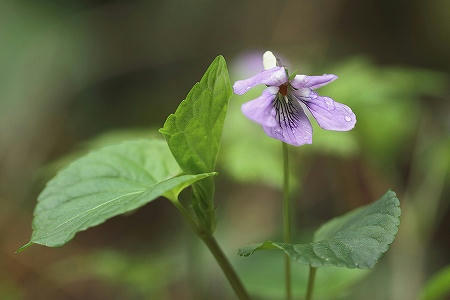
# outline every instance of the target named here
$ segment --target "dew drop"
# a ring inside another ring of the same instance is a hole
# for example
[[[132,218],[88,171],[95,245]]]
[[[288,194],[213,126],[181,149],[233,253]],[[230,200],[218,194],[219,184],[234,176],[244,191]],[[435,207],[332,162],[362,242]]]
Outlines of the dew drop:
[[[351,117],[349,116],[345,116],[345,121],[350,122],[351,121]]]
[[[301,82],[306,82],[306,76],[304,75],[296,75],[296,79]]]
[[[325,102],[327,106],[328,111],[329,110],[333,110],[335,108],[332,100],[330,99],[326,99]]]
[[[311,93],[311,90],[308,88],[302,88],[298,89],[298,95],[301,97],[309,97]]]

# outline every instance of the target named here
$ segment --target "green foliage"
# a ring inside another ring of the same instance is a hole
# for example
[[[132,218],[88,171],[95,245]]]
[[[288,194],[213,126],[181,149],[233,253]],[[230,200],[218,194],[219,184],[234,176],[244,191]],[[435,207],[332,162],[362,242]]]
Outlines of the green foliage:
[[[25,298],[22,291],[21,290],[21,286],[18,285],[8,279],[2,279],[4,278],[0,279],[0,294],[2,298],[3,299],[14,300],[18,300],[25,299]]]
[[[251,259],[239,259],[234,263],[239,274],[240,274],[244,284],[251,295],[258,299],[283,299],[285,296],[285,277],[283,259],[277,252],[267,252],[254,255]],[[348,299],[344,297],[339,298],[349,292],[350,288],[365,277],[369,272],[369,270],[339,268],[335,267],[324,267],[317,271],[315,286],[314,298],[319,299]],[[305,295],[308,278],[308,267],[300,264],[293,264],[291,267],[292,278],[293,286],[292,284],[293,294],[295,299],[301,298]]]
[[[160,132],[164,135],[171,151],[183,171],[189,174],[205,173],[214,171],[221,140],[223,126],[231,93],[231,88],[226,63],[222,56],[218,56],[209,67],[199,82],[195,84],[185,99],[180,104],[175,113],[169,116]],[[214,193],[214,182],[213,177],[193,185],[194,202],[193,207],[199,222],[205,230],[212,232],[215,226],[215,215],[213,199]]]
[[[237,97],[232,97],[225,126],[223,141],[223,150],[220,155],[219,160],[220,167],[230,176],[237,181],[247,183],[263,183],[275,187],[281,188],[283,180],[283,165],[280,142],[274,139],[268,138],[259,125],[249,120],[242,114],[241,109],[242,103],[258,97],[261,93],[260,88],[254,88],[244,95]],[[297,174],[291,173],[291,181],[293,186],[298,183]]]
[[[340,217],[335,218],[323,225],[314,235],[314,242],[307,244],[291,244],[267,241],[257,245],[240,249],[239,256],[249,256],[258,250],[267,249],[276,249],[281,250],[287,254],[295,261],[315,267],[330,266],[353,268],[372,268],[381,256],[387,250],[397,234],[401,211],[399,205],[399,201],[394,192],[388,191],[384,196],[372,204],[359,208]]]
[[[115,287],[119,292],[118,299],[143,299],[151,295],[151,299],[168,299],[167,292],[172,284],[184,276],[186,276],[186,259],[182,253],[176,253],[169,249],[164,249],[161,254],[157,249],[152,249],[151,253],[145,253],[133,251],[121,251],[107,248],[80,254],[74,254],[53,262],[46,269],[42,270],[42,274],[61,286],[68,286],[81,281],[91,280],[103,282],[109,286]],[[177,268],[177,272],[172,272],[173,268]]]
[[[160,196],[164,196],[173,201],[177,201],[177,197],[181,190],[196,181],[212,175],[213,173],[193,175],[181,175],[181,170],[172,156],[165,142],[161,140],[154,139],[125,142],[118,145],[109,146],[89,154],[71,164],[50,181],[39,196],[34,215],[32,236],[30,242],[21,249],[35,243],[50,246],[61,246],[71,239],[78,232],[99,224],[112,217],[135,209],[144,205]]]
[[[447,299],[450,295],[450,265],[441,270],[430,279],[426,284],[421,294],[420,299],[423,300],[432,300]]]
[[[133,128],[128,129],[119,129],[108,131],[92,138],[77,145],[73,151],[60,157],[56,160],[45,166],[38,172],[37,177],[45,179],[49,179],[56,175],[56,172],[69,165],[70,163],[94,150],[98,150],[104,147],[121,143],[125,141],[141,139],[149,139],[160,138],[160,134],[155,129]]]
[[[372,159],[383,163],[388,166],[397,160],[400,151],[413,136],[416,132],[421,113],[419,98],[423,95],[441,95],[445,92],[448,85],[446,76],[441,73],[411,68],[389,67],[378,67],[362,56],[344,62],[331,68],[329,72],[339,75],[339,79],[335,82],[319,89],[320,94],[329,96],[338,101],[349,105],[357,116],[356,128],[347,134],[357,137],[361,152]],[[323,131],[314,131],[314,144],[318,135],[322,135]]]

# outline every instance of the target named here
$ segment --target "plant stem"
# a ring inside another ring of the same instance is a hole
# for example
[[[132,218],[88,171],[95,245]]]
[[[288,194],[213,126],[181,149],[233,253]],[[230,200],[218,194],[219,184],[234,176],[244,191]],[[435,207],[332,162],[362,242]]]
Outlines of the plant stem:
[[[208,234],[201,238],[209,249],[222,269],[223,272],[227,278],[234,291],[238,298],[242,300],[246,300],[250,299],[247,293],[235,271],[218,244],[216,240],[213,236]]]
[[[311,266],[310,265],[309,274],[308,283],[307,287],[307,291],[306,295],[305,300],[311,300],[312,298],[313,291],[315,278],[316,272],[316,268]]]
[[[218,244],[216,240],[210,232],[202,231],[192,217],[188,210],[178,201],[171,201],[177,208],[186,220],[190,225],[196,234],[206,245],[214,257],[221,268],[224,274],[228,280],[236,295],[240,300],[248,300],[250,299],[236,272]]]
[[[288,148],[287,144],[282,142],[283,162],[284,175],[283,178],[283,212],[282,216],[283,220],[283,230],[284,242],[289,243],[291,242],[291,217],[290,210],[289,187],[289,167]],[[292,299],[291,276],[291,263],[290,258],[286,253],[285,258],[285,269],[286,299]]]

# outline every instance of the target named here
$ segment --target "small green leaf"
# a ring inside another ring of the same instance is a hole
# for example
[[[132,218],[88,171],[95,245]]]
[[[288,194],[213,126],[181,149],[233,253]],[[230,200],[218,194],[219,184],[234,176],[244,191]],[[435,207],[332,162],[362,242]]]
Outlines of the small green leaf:
[[[190,174],[204,173],[214,171],[221,139],[223,126],[231,93],[231,88],[226,63],[222,56],[218,56],[209,67],[200,81],[196,83],[187,96],[180,104],[175,113],[170,115],[160,131],[165,137],[173,155],[184,172]],[[212,232],[214,230],[215,216],[213,200],[214,190],[214,182],[213,177],[193,185],[194,199],[193,207],[201,225]]]
[[[294,79],[297,74],[298,76],[298,70],[296,70],[290,74],[288,78],[289,82],[290,81]]]
[[[440,270],[429,279],[426,283],[424,287],[420,296],[420,300],[432,300],[447,299],[450,295],[450,265]]]
[[[160,196],[164,196],[173,201],[177,201],[177,197],[182,189],[199,180],[214,174],[181,175],[181,170],[172,156],[166,144],[163,140],[154,139],[125,142],[117,145],[109,146],[84,156],[71,164],[56,175],[47,185],[38,198],[38,203],[35,209],[33,223],[33,232],[30,242],[21,248],[19,252],[33,243],[54,247],[62,245],[74,237],[77,232],[102,223],[111,217],[131,211],[144,205]]]
[[[281,250],[287,254],[295,261],[315,267],[330,266],[353,268],[372,268],[381,256],[387,250],[397,234],[400,221],[400,212],[399,201],[394,192],[388,191],[384,196],[372,204],[359,208],[340,217],[333,219],[324,225],[315,233],[314,242],[307,244],[291,244],[267,241],[254,246],[239,249],[239,256],[249,256],[258,250],[267,249],[276,249]]]

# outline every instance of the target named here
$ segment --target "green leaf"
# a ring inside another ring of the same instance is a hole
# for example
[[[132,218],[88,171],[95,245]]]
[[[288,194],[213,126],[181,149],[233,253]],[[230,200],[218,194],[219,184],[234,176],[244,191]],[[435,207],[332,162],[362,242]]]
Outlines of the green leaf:
[[[307,244],[291,244],[267,241],[254,246],[239,249],[239,256],[249,256],[258,250],[267,249],[277,249],[286,253],[294,260],[300,263],[312,265],[313,267],[332,266],[352,268],[372,268],[378,260],[389,248],[397,233],[400,220],[400,212],[399,201],[394,192],[388,191],[385,195],[372,204],[359,208],[340,217],[333,219],[324,225],[315,233],[314,242]]]
[[[108,285],[121,289],[121,299],[146,299],[150,294],[152,299],[166,299],[166,291],[173,283],[178,282],[185,276],[187,272],[186,257],[181,253],[177,247],[165,247],[161,249],[153,249],[150,253],[147,251],[143,253],[139,251],[121,251],[117,249],[100,248],[99,250],[92,250],[77,254],[73,254],[62,259],[52,261],[45,269],[40,271],[41,276],[51,279],[53,284],[60,286],[66,286],[74,284],[82,280],[93,280],[103,282]],[[176,268],[177,272],[172,272]]]
[[[298,70],[296,70],[290,74],[288,78],[289,82],[290,81],[294,79],[297,74],[298,76]]]
[[[446,266],[434,275],[427,282],[420,296],[420,300],[432,300],[447,299],[450,295],[450,266]]]
[[[22,247],[19,251],[34,243],[53,247],[62,245],[74,237],[77,232],[102,223],[111,217],[131,211],[144,205],[160,196],[164,196],[173,201],[177,201],[177,196],[184,188],[197,181],[212,175],[213,173],[193,175],[180,175],[181,171],[164,141],[156,139],[125,142],[117,145],[109,146],[89,154],[74,162],[57,174],[47,185],[38,198],[38,203],[35,209],[33,223],[33,232],[30,242]]]
[[[200,81],[196,83],[187,96],[180,104],[175,113],[169,116],[160,132],[164,135],[171,151],[183,171],[189,174],[212,172],[215,168],[224,122],[231,93],[231,88],[226,63],[222,56],[218,56],[209,67]],[[212,232],[214,230],[215,216],[213,200],[214,190],[214,182],[213,177],[193,185],[194,199],[193,207],[200,223],[206,229]]]
[[[94,150],[98,150],[104,147],[121,143],[121,142],[140,139],[153,139],[161,137],[157,130],[152,128],[131,128],[129,129],[116,129],[102,133],[94,138],[82,142],[77,145],[72,152],[67,153],[41,168],[36,175],[41,180],[45,180],[44,182],[55,176],[58,171],[67,166],[72,162]]]
[[[415,136],[417,132],[417,121],[424,113],[424,109],[421,105],[420,98],[423,94],[436,95],[442,95],[448,87],[448,80],[445,74],[436,72],[413,68],[383,67],[378,66],[365,57],[354,57],[342,62],[328,70],[331,74],[338,74],[340,79],[335,83],[320,88],[320,94],[329,96],[337,101],[342,102],[352,108],[358,119],[356,126],[351,132],[347,132],[343,135],[352,137],[358,140],[355,150],[360,151],[364,156],[368,156],[377,163],[392,168],[393,162],[397,161],[403,154],[404,144]],[[326,131],[318,130],[314,132],[314,139],[313,149],[318,136],[322,135]],[[334,143],[330,140],[329,148],[336,146],[341,147],[343,143]]]
[[[237,272],[243,280],[243,283],[252,297],[259,299],[284,299],[285,295],[285,282],[283,258],[276,251],[267,251],[253,256],[252,259],[246,259],[240,258],[233,262]],[[368,275],[370,271],[367,269],[350,269],[334,267],[325,267],[316,272],[314,299],[348,299],[344,296],[351,288]],[[308,266],[294,263],[291,267],[291,275],[293,284],[292,287],[293,299],[302,299],[306,291],[309,270]]]

